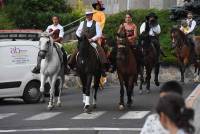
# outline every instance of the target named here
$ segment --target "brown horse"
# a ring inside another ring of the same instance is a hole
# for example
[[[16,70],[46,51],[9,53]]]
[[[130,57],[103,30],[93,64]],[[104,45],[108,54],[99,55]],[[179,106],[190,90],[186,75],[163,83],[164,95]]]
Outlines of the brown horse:
[[[127,106],[130,107],[131,107],[132,103],[132,99],[134,86],[134,82],[138,81],[137,80],[137,64],[135,56],[133,50],[132,50],[130,45],[127,44],[127,38],[125,33],[125,29],[121,30],[120,34],[118,34],[117,41],[117,55],[116,59],[117,67],[117,72],[120,84],[120,97],[119,110],[123,110],[125,108],[124,101],[124,86],[125,86],[127,94]]]
[[[195,70],[195,74],[197,71],[197,75],[199,75],[200,73],[200,59],[199,61],[200,57],[200,36],[194,36],[193,38],[195,46],[195,52],[197,56],[197,58],[198,58],[196,63],[194,64]]]
[[[140,35],[138,49],[140,57],[140,58],[143,57],[143,61],[140,65],[140,82],[141,80],[140,87],[140,94],[143,94],[142,87],[144,80],[143,76],[144,74],[144,68],[146,71],[146,76],[145,80],[146,84],[146,89],[147,93],[150,93],[150,87],[151,73],[154,67],[154,72],[155,76],[154,81],[157,86],[159,86],[158,76],[159,72],[159,63],[156,62],[156,53],[157,55],[156,49],[152,43],[150,43],[151,41],[149,35],[147,35],[144,33]]]
[[[177,61],[181,74],[181,82],[184,82],[184,75],[186,68],[191,63],[192,53],[191,55],[192,49],[192,47],[188,40],[187,36],[179,29],[177,28],[173,28],[171,31],[172,47],[175,48],[176,58],[177,56]]]

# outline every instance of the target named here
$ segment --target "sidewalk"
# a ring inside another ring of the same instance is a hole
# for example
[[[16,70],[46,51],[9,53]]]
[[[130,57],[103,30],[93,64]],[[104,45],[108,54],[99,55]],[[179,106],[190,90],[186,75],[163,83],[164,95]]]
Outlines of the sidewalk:
[[[195,129],[196,129],[195,134],[200,134],[200,95],[194,103],[193,107],[195,110],[195,117],[194,121]]]

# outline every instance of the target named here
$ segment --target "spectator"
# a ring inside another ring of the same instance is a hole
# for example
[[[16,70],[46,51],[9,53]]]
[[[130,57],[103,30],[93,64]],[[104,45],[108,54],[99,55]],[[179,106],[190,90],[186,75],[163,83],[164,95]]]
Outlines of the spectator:
[[[170,94],[164,96],[160,98],[158,103],[156,107],[156,110],[160,117],[160,121],[163,127],[167,129],[168,130],[170,134],[193,134],[195,130],[193,126],[190,122],[194,117],[194,110],[186,107],[184,100],[179,94],[174,93],[170,93]]]
[[[154,113],[154,114],[149,115],[146,120],[140,134],[169,134],[169,132],[165,130],[162,126],[160,122],[160,119],[158,114]],[[160,97],[162,97],[170,93],[176,93],[182,95],[183,90],[181,86],[178,82],[174,81],[169,81],[165,83],[164,83],[161,88],[160,91]]]

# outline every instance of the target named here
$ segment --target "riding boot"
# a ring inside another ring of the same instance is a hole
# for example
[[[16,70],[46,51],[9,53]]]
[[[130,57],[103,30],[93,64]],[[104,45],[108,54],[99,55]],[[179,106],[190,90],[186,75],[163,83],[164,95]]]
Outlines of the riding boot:
[[[72,70],[74,69],[76,61],[76,56],[78,52],[77,48],[72,54],[69,59],[68,64]]]
[[[33,68],[32,73],[39,74],[40,73],[40,69],[41,61],[44,57],[44,53],[41,51],[39,51],[37,59],[37,64],[35,68],[34,66],[34,70]]]
[[[39,56],[37,58],[37,64],[32,71],[32,73],[39,74],[40,72],[40,66],[42,58]]]
[[[68,66],[68,62],[67,55],[63,47],[61,47],[61,50],[63,54],[63,58],[64,72],[65,74],[69,74],[70,70],[70,68]]]

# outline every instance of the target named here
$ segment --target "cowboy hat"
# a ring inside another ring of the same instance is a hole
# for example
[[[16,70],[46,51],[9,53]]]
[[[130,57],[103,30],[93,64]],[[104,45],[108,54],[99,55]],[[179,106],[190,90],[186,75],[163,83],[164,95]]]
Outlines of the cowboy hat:
[[[96,6],[99,5],[100,7],[100,11],[106,10],[105,9],[101,3],[97,2],[96,2],[92,4],[92,6],[96,11]]]
[[[94,13],[91,9],[87,9],[86,8],[85,15],[93,14]]]
[[[155,17],[153,18],[158,19],[158,16],[153,12],[149,13],[146,17],[147,21],[150,17]]]

